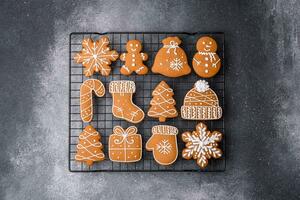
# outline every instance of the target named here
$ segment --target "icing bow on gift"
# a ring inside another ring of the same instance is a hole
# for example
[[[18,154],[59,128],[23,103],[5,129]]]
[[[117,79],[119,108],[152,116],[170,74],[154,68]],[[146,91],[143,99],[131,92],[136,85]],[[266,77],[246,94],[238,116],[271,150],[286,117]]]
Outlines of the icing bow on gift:
[[[178,43],[174,41],[170,41],[169,45],[164,45],[165,48],[169,48],[167,50],[168,55],[169,54],[171,49],[174,49],[174,54],[177,55],[176,48],[179,48]]]
[[[116,144],[123,144],[121,143],[126,142],[128,144],[132,144],[134,143],[134,139],[133,138],[129,139],[128,140],[128,136],[135,135],[137,132],[137,128],[134,126],[132,126],[128,127],[125,131],[121,126],[117,126],[113,128],[114,135],[120,136],[123,138],[119,139],[115,139],[114,142]]]

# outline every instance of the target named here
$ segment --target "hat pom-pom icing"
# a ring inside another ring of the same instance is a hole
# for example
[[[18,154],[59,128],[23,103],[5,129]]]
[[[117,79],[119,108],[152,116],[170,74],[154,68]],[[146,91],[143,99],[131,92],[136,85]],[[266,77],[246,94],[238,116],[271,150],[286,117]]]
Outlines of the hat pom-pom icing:
[[[208,82],[204,80],[199,80],[195,83],[195,87],[198,92],[204,92],[208,90],[209,88]]]

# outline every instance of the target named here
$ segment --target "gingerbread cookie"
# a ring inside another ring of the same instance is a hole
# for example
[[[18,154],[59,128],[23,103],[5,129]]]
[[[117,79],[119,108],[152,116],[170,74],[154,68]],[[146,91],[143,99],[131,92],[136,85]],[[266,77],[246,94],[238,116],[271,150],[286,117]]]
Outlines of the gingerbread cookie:
[[[146,150],[151,151],[153,152],[153,156],[156,162],[162,165],[170,165],[175,162],[178,156],[177,138],[178,130],[177,128],[173,126],[163,125],[157,125],[152,128],[152,135],[146,144]]]
[[[113,100],[112,111],[113,115],[118,118],[120,118],[132,123],[137,123],[141,122],[144,118],[144,113],[142,109],[141,109],[132,102],[132,97],[136,90],[135,83],[132,81],[119,80],[121,81],[114,81],[110,82],[109,87],[109,91],[112,95]]]
[[[215,92],[211,89],[209,87],[208,83],[204,80],[200,80],[196,82],[194,87],[187,93],[184,99],[184,103],[182,107],[181,108],[181,116],[183,119],[194,120],[213,120],[220,119],[222,115],[222,109],[219,105],[218,97],[217,96]]]
[[[210,132],[211,131],[207,130],[207,126],[204,123],[200,123],[196,126],[196,130],[191,133],[192,132],[186,132],[182,134],[182,140],[187,143],[185,144],[186,148],[182,150],[182,157],[188,160],[192,158],[196,160],[201,169],[203,169],[208,165],[208,161],[211,157],[216,158],[220,158],[222,155],[222,151],[218,147],[218,142],[220,142],[222,138],[222,134],[220,132],[216,131]]]
[[[115,126],[113,130],[113,134],[109,136],[109,156],[110,160],[117,162],[136,162],[140,160],[142,156],[142,139],[141,135],[137,133],[137,129],[134,125],[129,127],[125,130],[120,126]]]
[[[191,68],[188,64],[187,57],[183,49],[178,46],[181,44],[181,40],[177,37],[169,37],[162,40],[163,46],[158,52],[155,58],[154,63],[152,67],[152,72],[154,73],[158,73],[164,75],[168,77],[177,77],[186,75],[190,73],[191,72]]]
[[[137,73],[138,75],[142,75],[147,74],[148,70],[147,66],[143,64],[143,61],[145,61],[148,59],[148,55],[145,53],[140,53],[142,49],[142,45],[140,41],[138,40],[129,40],[126,45],[126,49],[128,53],[125,53],[121,54],[120,59],[123,61],[125,61],[125,64],[121,67],[120,72],[124,75],[129,75],[133,72]]]
[[[84,122],[89,122],[92,120],[93,116],[93,105],[92,92],[95,91],[93,92],[97,95],[95,96],[101,97],[105,95],[105,90],[104,86],[100,80],[94,79],[89,79],[85,81],[84,81],[80,88],[80,113],[81,117]]]
[[[193,66],[194,70],[199,76],[204,78],[208,78],[212,77],[217,74],[221,67],[221,62],[219,57],[216,53],[217,49],[217,44],[216,42],[213,38],[205,36],[207,37],[201,37],[197,42],[197,48],[198,52],[194,55],[193,62]]]
[[[153,98],[150,102],[151,107],[150,108],[148,112],[148,116],[155,118],[158,118],[160,122],[165,122],[167,117],[168,118],[174,118],[178,116],[178,115],[177,111],[175,107],[176,103],[173,97],[172,96],[174,95],[173,90],[169,87],[167,83],[163,81],[161,81],[156,87],[152,93]]]
[[[93,72],[98,72],[102,75],[104,76],[108,76],[109,75],[111,70],[110,65],[112,61],[116,61],[118,57],[118,53],[114,50],[111,51],[109,47],[108,48],[109,42],[109,38],[106,36],[102,36],[99,40],[95,41],[94,42],[91,38],[87,38],[82,41],[82,51],[76,54],[74,58],[77,63],[82,63],[82,64],[85,68],[84,73],[87,77],[91,76],[95,73]]]
[[[77,152],[75,156],[75,160],[82,162],[84,162],[88,165],[90,166],[95,162],[104,160],[105,156],[102,150],[103,146],[101,142],[100,143],[101,138],[100,134],[96,131],[92,125],[88,125],[79,136],[79,141],[77,147]]]

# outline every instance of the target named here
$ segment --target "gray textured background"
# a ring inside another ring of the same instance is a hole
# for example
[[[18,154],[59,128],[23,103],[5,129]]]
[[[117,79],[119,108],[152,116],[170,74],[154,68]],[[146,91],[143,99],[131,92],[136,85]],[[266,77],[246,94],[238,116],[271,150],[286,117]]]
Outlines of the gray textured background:
[[[0,157],[1,161],[0,199],[78,199],[83,198],[100,199],[183,199],[187,197],[193,199],[299,199],[300,169],[300,78],[300,58],[299,37],[300,1],[250,1],[241,3],[237,1],[136,1],[92,1],[75,3],[71,1],[2,1],[0,3],[0,56],[1,66],[0,79],[1,99],[0,103],[1,123]],[[67,164],[68,148],[68,34],[73,31],[224,31],[226,35],[226,77],[227,169],[224,173],[69,173]]]

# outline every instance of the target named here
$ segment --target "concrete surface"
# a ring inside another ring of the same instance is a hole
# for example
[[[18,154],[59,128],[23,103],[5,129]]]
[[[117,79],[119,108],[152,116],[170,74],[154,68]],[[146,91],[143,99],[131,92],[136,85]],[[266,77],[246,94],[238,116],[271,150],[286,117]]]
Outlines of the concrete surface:
[[[279,1],[207,1],[138,1],[82,1],[11,1],[1,0],[0,5],[0,59],[1,63],[0,82],[1,95],[0,108],[1,135],[0,146],[0,199],[183,199],[299,199],[300,167],[300,78],[299,22],[300,16],[300,1],[295,0]],[[226,55],[227,141],[227,172],[221,173],[69,173],[67,163],[68,129],[68,34],[73,31],[224,31],[226,35]]]

